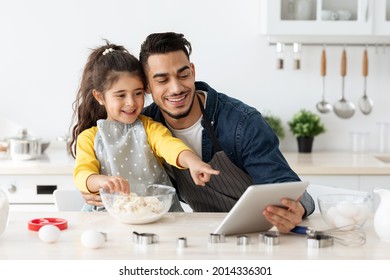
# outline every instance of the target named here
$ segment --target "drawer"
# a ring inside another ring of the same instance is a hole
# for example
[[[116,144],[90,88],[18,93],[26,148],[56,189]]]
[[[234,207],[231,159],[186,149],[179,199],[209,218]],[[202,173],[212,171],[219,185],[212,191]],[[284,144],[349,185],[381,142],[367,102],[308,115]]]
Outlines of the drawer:
[[[74,189],[73,180],[72,176],[68,175],[16,175],[18,176],[10,175],[0,175],[0,187],[6,194],[11,204],[17,203],[20,204],[41,204],[47,203],[51,204],[54,203],[52,192],[56,189]]]

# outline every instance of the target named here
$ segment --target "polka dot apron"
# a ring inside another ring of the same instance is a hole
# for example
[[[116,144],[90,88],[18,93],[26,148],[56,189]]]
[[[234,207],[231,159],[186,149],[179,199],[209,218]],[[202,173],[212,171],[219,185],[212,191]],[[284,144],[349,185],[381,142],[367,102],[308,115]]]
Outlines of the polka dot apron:
[[[97,124],[98,130],[96,135],[94,144],[96,156],[100,163],[100,174],[111,176],[121,176],[128,180],[130,184],[130,188],[132,192],[141,193],[146,186],[152,184],[160,184],[173,186],[167,174],[155,156],[148,142],[147,136],[142,121],[138,119],[132,124],[126,124],[114,121],[102,120],[98,120]],[[175,195],[171,211],[183,211],[178,199]]]

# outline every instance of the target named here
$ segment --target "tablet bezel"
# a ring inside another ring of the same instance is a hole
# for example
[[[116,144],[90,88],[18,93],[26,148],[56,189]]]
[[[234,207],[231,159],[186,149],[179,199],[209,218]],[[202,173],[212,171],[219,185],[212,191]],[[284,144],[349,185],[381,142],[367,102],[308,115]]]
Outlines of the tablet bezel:
[[[272,228],[272,224],[268,222],[262,213],[265,208],[269,205],[274,205],[281,206],[281,202],[282,198],[287,198],[295,200],[298,200],[305,190],[309,185],[309,182],[303,181],[297,181],[293,182],[288,182],[268,184],[250,185],[244,193],[236,203],[214,232],[214,234],[221,234],[228,235],[243,234],[266,231]]]

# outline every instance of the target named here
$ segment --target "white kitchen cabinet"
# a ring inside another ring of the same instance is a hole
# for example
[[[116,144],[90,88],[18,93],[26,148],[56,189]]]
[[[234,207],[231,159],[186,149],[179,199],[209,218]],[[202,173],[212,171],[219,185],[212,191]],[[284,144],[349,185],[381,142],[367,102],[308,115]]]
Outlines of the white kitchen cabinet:
[[[380,36],[386,36],[390,35],[390,0],[375,0],[375,8],[374,29],[374,34]]]
[[[56,175],[52,174],[48,175],[0,175],[0,187],[6,194],[10,203],[11,210],[16,211],[55,211],[53,195],[52,194],[55,189],[75,189],[73,182],[73,178],[71,174],[67,175]]]
[[[347,1],[331,0],[262,0],[261,11],[261,33],[270,36],[270,41],[283,41],[284,37],[309,36],[299,41],[307,40],[310,42],[311,37],[318,37],[325,42],[330,42],[335,40],[341,43],[357,40],[361,43],[373,41],[381,42],[390,38],[378,38],[382,36],[390,35],[390,0],[351,0]],[[336,21],[332,19],[339,17]]]

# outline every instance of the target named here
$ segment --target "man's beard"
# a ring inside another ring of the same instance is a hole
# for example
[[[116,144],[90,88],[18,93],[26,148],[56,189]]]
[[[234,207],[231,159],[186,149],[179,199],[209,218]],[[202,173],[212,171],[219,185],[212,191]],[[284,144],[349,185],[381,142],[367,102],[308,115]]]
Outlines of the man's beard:
[[[190,113],[194,103],[195,97],[195,95],[193,95],[192,101],[189,107],[186,111],[179,114],[173,114],[170,112],[161,108],[160,109],[170,117],[177,120],[187,117]]]

